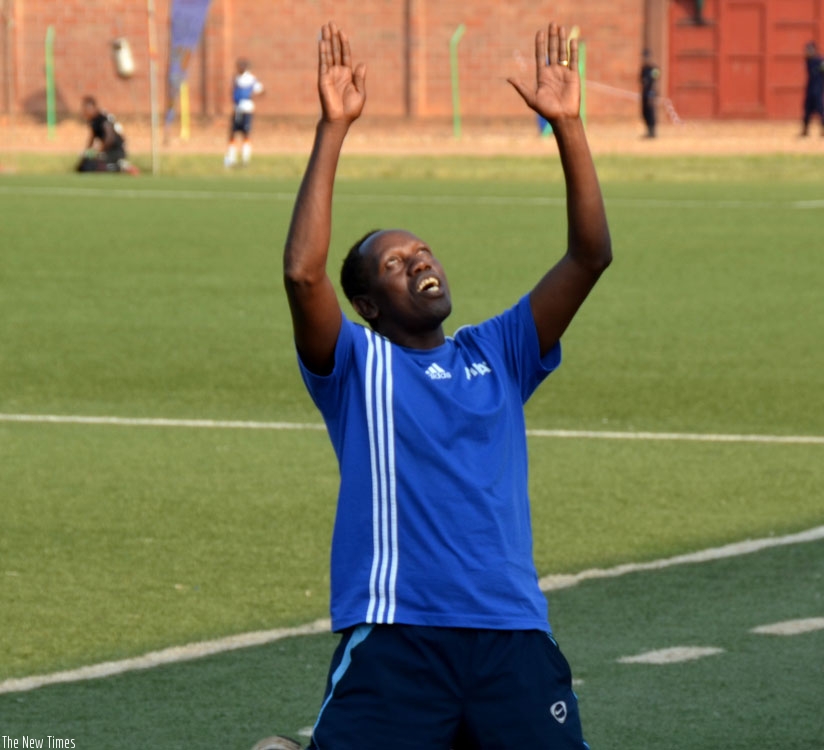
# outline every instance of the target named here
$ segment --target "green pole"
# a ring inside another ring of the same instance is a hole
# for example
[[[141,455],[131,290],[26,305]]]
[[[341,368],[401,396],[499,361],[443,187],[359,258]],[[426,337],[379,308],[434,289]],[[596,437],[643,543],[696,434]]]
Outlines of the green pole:
[[[457,48],[460,41],[465,31],[465,25],[462,23],[457,27],[450,40],[450,61],[452,93],[453,119],[453,125],[454,137],[458,140],[461,136],[461,121]]]
[[[46,84],[46,106],[47,128],[48,139],[53,140],[56,136],[55,96],[54,73],[54,60],[53,51],[55,31],[53,26],[47,27],[45,42],[45,62]]]
[[[586,42],[580,41],[578,50],[579,60],[580,92],[581,90],[580,114],[583,125],[586,126],[587,119],[586,112]]]

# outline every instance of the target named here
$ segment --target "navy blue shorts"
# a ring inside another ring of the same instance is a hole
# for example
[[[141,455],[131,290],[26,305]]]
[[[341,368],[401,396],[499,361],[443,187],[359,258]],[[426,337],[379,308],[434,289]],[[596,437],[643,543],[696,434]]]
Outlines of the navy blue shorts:
[[[539,631],[506,631],[390,625],[362,625],[345,631],[332,659],[325,695],[309,748],[316,750],[499,750],[527,747],[531,750],[582,750],[588,747],[583,738],[576,697],[572,691],[570,667],[554,639]]]
[[[237,133],[241,133],[247,136],[251,133],[252,121],[253,118],[251,113],[236,112],[232,117],[231,128],[232,134]]]

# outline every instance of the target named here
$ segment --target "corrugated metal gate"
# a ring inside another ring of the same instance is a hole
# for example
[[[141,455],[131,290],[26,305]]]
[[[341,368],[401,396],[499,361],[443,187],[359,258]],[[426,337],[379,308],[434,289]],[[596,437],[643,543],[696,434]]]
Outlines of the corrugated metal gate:
[[[806,73],[804,58],[804,45],[813,39],[824,49],[824,0],[705,0],[699,18],[695,0],[678,0],[670,3],[669,34],[669,91],[676,110],[685,118],[783,119],[800,117]]]

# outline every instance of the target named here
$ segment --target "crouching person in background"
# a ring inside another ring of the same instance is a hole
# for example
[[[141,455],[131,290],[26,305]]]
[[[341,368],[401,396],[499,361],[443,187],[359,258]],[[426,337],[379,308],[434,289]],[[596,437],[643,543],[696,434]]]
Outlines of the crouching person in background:
[[[113,115],[107,113],[100,109],[94,97],[85,95],[82,102],[82,113],[90,128],[89,138],[84,152],[75,170],[79,172],[122,172],[136,174],[140,171],[128,161],[125,146],[125,140],[122,128]]]

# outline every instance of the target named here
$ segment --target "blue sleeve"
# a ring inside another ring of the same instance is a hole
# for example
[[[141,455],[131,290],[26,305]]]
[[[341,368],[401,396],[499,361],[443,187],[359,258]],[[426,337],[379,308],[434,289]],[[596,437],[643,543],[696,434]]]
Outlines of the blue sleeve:
[[[334,363],[332,372],[327,375],[318,375],[308,370],[298,354],[298,363],[303,381],[313,401],[327,422],[336,412],[342,396],[345,385],[345,373],[350,370],[354,356],[355,338],[355,331],[361,327],[348,320],[344,314],[334,353]]]
[[[537,330],[527,294],[513,307],[472,329],[479,338],[495,346],[500,352],[510,373],[518,380],[522,401],[526,402],[541,382],[561,364],[561,346],[559,341],[542,358]]]

